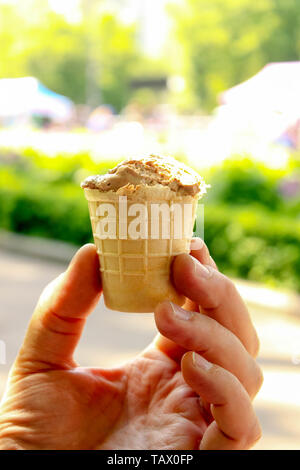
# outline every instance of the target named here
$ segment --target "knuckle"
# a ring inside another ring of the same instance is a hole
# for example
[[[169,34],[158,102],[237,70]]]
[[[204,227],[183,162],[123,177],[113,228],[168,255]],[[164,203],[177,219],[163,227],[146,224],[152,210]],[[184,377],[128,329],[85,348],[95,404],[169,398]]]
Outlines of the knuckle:
[[[237,291],[235,283],[229,278],[223,274],[222,273],[218,273],[219,278],[221,282],[221,290],[222,294],[221,295],[222,301],[227,303],[230,302],[235,299],[236,295],[237,295]]]
[[[257,391],[262,387],[264,380],[264,378],[262,370],[258,365],[257,368]]]
[[[236,292],[236,288],[235,284],[231,279],[224,275],[222,275],[224,283],[225,292],[228,294],[235,294]]]
[[[262,370],[255,360],[253,360],[253,366],[251,369],[250,382],[248,382],[248,387],[246,387],[250,396],[252,400],[256,395],[260,389],[263,383],[264,379],[263,373]]]
[[[248,434],[247,439],[248,448],[249,447],[251,447],[257,442],[261,439],[262,435],[262,429],[257,419],[255,423],[255,424]]]
[[[210,255],[209,257],[209,263],[214,269],[218,270],[218,268],[216,263],[212,257]]]
[[[256,361],[253,361],[254,366],[254,370],[253,374],[255,387],[256,392],[260,389],[263,383],[264,379],[263,373],[262,370]]]
[[[251,348],[251,354],[255,359],[258,355],[260,350],[260,341],[256,332],[255,330],[254,333],[254,337],[253,344]]]

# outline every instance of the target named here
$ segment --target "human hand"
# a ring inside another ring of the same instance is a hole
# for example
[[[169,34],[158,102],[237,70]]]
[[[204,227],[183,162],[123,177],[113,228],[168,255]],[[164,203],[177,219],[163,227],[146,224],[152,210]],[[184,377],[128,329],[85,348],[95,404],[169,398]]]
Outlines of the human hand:
[[[207,297],[217,303],[208,312],[215,320],[200,314],[193,314],[191,322],[179,320],[171,311],[170,302],[159,305],[155,314],[158,329],[163,333],[140,355],[123,366],[111,369],[78,367],[73,358],[73,352],[79,340],[86,318],[98,301],[101,292],[98,259],[94,245],[85,245],[76,255],[67,271],[50,284],[43,293],[29,325],[26,337],[10,373],[6,391],[0,407],[0,449],[197,449],[200,443],[203,448],[241,448],[248,448],[259,435],[259,427],[247,392],[253,397],[261,382],[261,372],[238,338],[254,353],[257,348],[256,336],[244,306],[231,284],[215,270],[209,281],[196,281],[187,257],[182,255],[176,259],[173,268],[174,282],[192,299],[202,304]],[[193,367],[190,351],[183,355],[186,349],[202,351],[206,320],[220,326],[211,329],[213,335],[204,356],[216,364],[207,373]],[[204,246],[191,253],[207,265],[207,250]],[[212,408],[217,424],[208,425],[212,418],[207,407],[207,401],[221,406]],[[207,400],[199,404],[198,392]],[[234,366],[229,362],[233,348]],[[191,281],[187,284],[182,282],[182,277]],[[223,320],[224,309],[229,311]],[[225,302],[220,310],[219,301]],[[228,286],[229,296],[224,295]],[[244,323],[238,328],[239,320]],[[190,301],[188,308],[194,307]],[[189,328],[193,323],[193,333]],[[229,393],[220,395],[223,390]],[[228,309],[228,300],[232,303]]]
[[[175,360],[181,361],[181,370],[184,380],[199,397],[199,405],[207,425],[201,439],[199,448],[205,450],[226,450],[251,448],[261,437],[261,429],[251,403],[263,383],[263,376],[261,370],[255,360],[259,350],[259,341],[246,307],[233,282],[218,271],[215,263],[211,257],[207,248],[201,239],[193,239],[191,256],[183,254],[176,258],[173,267],[173,277],[176,288],[188,298],[183,309],[169,302],[165,302],[157,307],[155,314],[157,326],[161,334],[156,343],[157,347]]]

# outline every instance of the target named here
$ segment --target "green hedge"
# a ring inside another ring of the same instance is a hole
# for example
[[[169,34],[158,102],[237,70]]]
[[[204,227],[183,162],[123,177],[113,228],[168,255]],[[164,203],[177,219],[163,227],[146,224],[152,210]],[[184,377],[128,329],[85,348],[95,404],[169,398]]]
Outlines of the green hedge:
[[[91,233],[90,224],[86,201],[84,199],[83,194],[66,197],[62,190],[56,190],[52,192],[46,190],[42,191],[31,190],[27,192],[17,191],[18,192],[0,190],[0,226],[8,230],[26,234],[62,240],[78,244],[82,244],[91,240]]]
[[[221,270],[229,275],[258,281],[276,286],[284,286],[300,290],[300,222],[298,215],[300,200],[298,194],[289,200],[285,200],[279,190],[281,181],[288,176],[288,171],[268,170],[246,159],[225,163],[222,168],[215,169],[205,176],[212,186],[204,200],[205,206],[205,240]],[[49,158],[30,149],[21,156],[14,156],[2,153],[2,164],[0,168],[0,227],[16,232],[67,241],[78,245],[91,241],[92,237],[87,205],[83,192],[79,185],[80,181],[89,173],[104,173],[117,162],[105,162],[95,163],[86,153],[73,156],[64,155]]]
[[[276,214],[257,208],[237,208],[224,205],[215,206],[208,204],[205,208],[204,238],[210,250],[220,269],[231,276],[258,281],[274,286],[283,286],[300,290],[300,221]]]
[[[254,280],[277,286],[284,286],[300,290],[300,222],[295,220],[292,224],[290,219],[258,210],[208,204],[205,208],[205,240],[210,249],[213,256],[221,270],[232,276]],[[24,192],[20,191],[0,190],[0,225],[8,230],[26,234],[46,237],[71,242],[79,245],[91,241],[92,237],[87,206],[82,190],[69,193],[61,188],[49,191],[44,188],[43,192],[37,189]]]

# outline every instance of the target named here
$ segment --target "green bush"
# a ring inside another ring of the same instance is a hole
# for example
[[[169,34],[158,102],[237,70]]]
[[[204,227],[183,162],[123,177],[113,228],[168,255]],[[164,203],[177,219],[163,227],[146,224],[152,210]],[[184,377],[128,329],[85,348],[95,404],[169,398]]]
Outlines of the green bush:
[[[261,209],[241,208],[225,205],[206,205],[205,210],[205,240],[213,256],[221,270],[231,276],[253,280],[276,286],[284,286],[300,290],[300,221],[293,220],[289,217],[281,216]]]
[[[211,185],[212,190],[208,192],[207,201],[227,203],[233,205],[243,206],[254,203],[259,204],[270,210],[277,210],[285,203],[279,190],[279,185],[286,172],[282,170],[273,170],[255,162],[249,158],[237,158],[226,161],[221,167],[214,168],[208,172],[207,177]]]
[[[292,197],[285,197],[281,191],[282,182],[297,175],[299,165],[295,163],[285,170],[271,170],[248,159],[237,159],[223,163],[222,167],[211,170],[205,177],[211,188],[203,201],[205,205],[205,240],[220,269],[229,275],[258,281],[275,286],[286,286],[300,291],[300,221],[298,217],[300,198],[297,190]],[[21,233],[68,241],[79,245],[91,241],[92,235],[87,205],[80,183],[88,174],[103,173],[115,165],[116,161],[108,161],[94,162],[88,154],[48,156],[27,148],[22,155],[11,155],[8,151],[0,153],[0,227]]]
[[[72,242],[76,244],[82,244],[91,240],[91,231],[87,205],[82,193],[67,197],[62,188],[50,191],[42,188],[36,189],[28,188],[28,191],[0,191],[0,226],[8,230],[26,234],[39,236]]]

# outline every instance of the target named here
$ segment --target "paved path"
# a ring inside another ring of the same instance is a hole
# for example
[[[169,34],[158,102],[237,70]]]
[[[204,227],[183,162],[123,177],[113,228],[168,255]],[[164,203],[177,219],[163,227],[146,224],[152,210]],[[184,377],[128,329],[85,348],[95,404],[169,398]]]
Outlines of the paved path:
[[[256,449],[300,449],[300,321],[295,317],[252,308],[251,312],[261,340],[261,352],[259,360],[264,370],[265,380],[263,387],[255,402],[256,409],[261,421],[264,435]],[[28,322],[37,299],[43,287],[64,269],[64,265],[0,251],[0,395],[2,394],[8,371],[19,348]],[[81,341],[77,351],[76,358],[82,366],[107,366],[121,362],[132,357],[146,346],[156,333],[152,314],[133,315],[108,312],[101,301],[94,313],[89,318]],[[6,365],[1,364],[1,340],[6,343]]]

